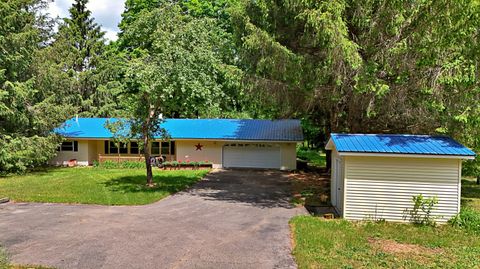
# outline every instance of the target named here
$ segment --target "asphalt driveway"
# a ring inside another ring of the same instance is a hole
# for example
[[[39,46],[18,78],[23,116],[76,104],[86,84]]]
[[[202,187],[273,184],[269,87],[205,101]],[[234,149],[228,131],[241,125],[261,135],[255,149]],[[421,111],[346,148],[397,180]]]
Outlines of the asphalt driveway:
[[[288,220],[295,215],[307,213],[304,209],[294,207],[289,203],[291,186],[286,173],[268,171],[228,170],[209,174],[206,178],[187,191],[176,194],[153,204],[142,206],[113,206],[13,203],[0,205],[0,244],[6,247],[13,262],[20,264],[37,264],[63,268],[296,268],[291,252],[291,244]]]

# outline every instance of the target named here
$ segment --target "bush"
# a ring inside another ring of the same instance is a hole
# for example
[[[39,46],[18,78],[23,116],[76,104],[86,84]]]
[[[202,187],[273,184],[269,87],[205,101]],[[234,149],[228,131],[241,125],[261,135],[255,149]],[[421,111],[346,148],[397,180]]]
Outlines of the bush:
[[[404,218],[405,219],[409,218],[410,221],[416,224],[432,226],[436,225],[435,217],[431,215],[434,208],[438,203],[438,197],[425,198],[422,194],[420,194],[412,197],[414,204],[413,209],[405,209],[405,213]]]
[[[107,160],[107,161],[99,163],[97,161],[97,164],[94,163],[94,167],[109,169],[130,169],[145,168],[145,162],[143,161],[126,161],[118,162]]]
[[[474,210],[469,208],[464,208],[466,209],[462,209],[460,213],[449,221],[452,226],[464,229],[468,231],[480,234],[480,213]]]
[[[16,173],[23,173],[30,169],[31,169],[45,165],[48,160],[55,156],[58,145],[61,141],[58,136],[52,135],[45,137],[34,136],[32,137],[15,137],[4,135],[0,137],[0,175],[4,175]]]

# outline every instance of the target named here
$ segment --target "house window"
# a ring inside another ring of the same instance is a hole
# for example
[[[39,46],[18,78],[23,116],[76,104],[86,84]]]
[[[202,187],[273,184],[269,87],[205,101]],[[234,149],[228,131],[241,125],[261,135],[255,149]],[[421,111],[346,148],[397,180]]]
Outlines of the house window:
[[[128,154],[128,144],[123,142],[118,143],[119,145],[119,150],[120,154]]]
[[[139,147],[138,142],[130,142],[130,154],[139,154]]]
[[[69,151],[78,152],[78,141],[64,141],[66,142],[62,142],[61,146],[59,148],[60,151]]]
[[[171,142],[152,142],[151,150],[151,154],[160,155],[173,155],[175,151],[175,142],[173,141],[169,141]]]
[[[109,144],[109,154],[118,154],[118,148],[116,143],[112,141],[110,141]]]
[[[156,154],[156,155],[160,154],[160,142],[152,142],[151,150],[151,154]]]
[[[168,154],[166,155],[170,154],[169,143],[170,142],[161,142],[161,153],[162,155],[164,154]]]
[[[173,155],[175,154],[175,141],[170,141],[170,154]]]

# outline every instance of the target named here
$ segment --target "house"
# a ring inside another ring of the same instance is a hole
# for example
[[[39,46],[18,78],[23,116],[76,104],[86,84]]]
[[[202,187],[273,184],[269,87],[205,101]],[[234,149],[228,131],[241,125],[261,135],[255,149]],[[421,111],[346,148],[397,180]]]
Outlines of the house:
[[[449,137],[418,135],[390,135],[360,134],[332,134],[325,149],[332,151],[331,202],[340,216],[350,220],[363,220],[367,219],[376,220],[405,221],[405,210],[413,207],[412,197],[421,194],[425,197],[438,197],[438,203],[433,211],[438,222],[445,222],[460,212],[461,173],[462,159],[475,159],[475,153]]]
[[[169,140],[163,140],[159,137],[155,137],[150,146],[152,156],[165,156],[167,161],[207,161],[212,163],[214,168],[265,168],[287,170],[296,169],[296,144],[303,141],[303,134],[299,120],[264,120],[242,119],[167,119],[160,124],[169,134]],[[53,165],[65,165],[71,160],[76,160],[77,165],[91,165],[95,161],[101,162],[109,160],[115,161],[128,160],[143,160],[143,155],[140,151],[138,142],[133,140],[128,143],[115,144],[111,133],[105,126],[107,121],[114,122],[118,119],[96,118],[75,118],[66,121],[62,126],[54,131],[66,139],[59,148],[58,154],[49,163]]]

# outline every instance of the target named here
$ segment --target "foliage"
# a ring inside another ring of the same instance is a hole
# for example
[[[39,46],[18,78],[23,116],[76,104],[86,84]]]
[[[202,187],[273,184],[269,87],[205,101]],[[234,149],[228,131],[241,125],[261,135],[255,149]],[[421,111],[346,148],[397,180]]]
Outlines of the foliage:
[[[58,137],[54,136],[42,137],[37,136],[13,138],[13,137],[7,135],[7,136],[0,137],[0,176],[12,173],[24,172],[29,169],[39,166],[45,165],[48,160],[56,154],[57,144],[60,141]]]
[[[464,178],[462,181],[462,208],[460,213],[455,217],[450,220],[450,222],[454,227],[458,227],[474,233],[480,234],[480,185],[476,184],[476,178]]]
[[[104,73],[111,72],[106,67],[105,61],[110,62],[110,59],[105,59],[104,54],[106,49],[104,35],[105,34],[94,20],[90,12],[86,6],[89,0],[75,0],[69,10],[69,17],[64,19],[59,25],[59,30],[54,37],[54,41],[48,49],[49,60],[46,64],[53,67],[69,80],[69,86],[63,90],[68,96],[68,103],[76,107],[78,112],[83,116],[105,116],[105,111],[104,106],[109,106],[111,109],[111,103],[115,101],[111,95],[104,96],[100,90],[102,84],[106,84],[110,77]],[[114,56],[111,60],[115,60]],[[110,99],[104,98],[108,96]]]
[[[0,3],[0,47],[2,51],[0,58],[0,174],[23,172],[32,166],[44,164],[54,153],[59,140],[51,134],[51,130],[65,120],[72,107],[62,102],[61,97],[56,95],[51,86],[43,82],[44,77],[42,68],[38,64],[38,58],[43,50],[46,43],[50,37],[47,33],[51,30],[51,22],[43,15],[39,14],[39,10],[45,6],[46,2],[42,0],[14,0]]]
[[[185,94],[178,96],[173,95],[174,99],[169,101],[177,107],[172,111],[163,112],[164,116],[173,118],[184,117],[249,117],[247,100],[241,84],[243,73],[238,67],[238,60],[228,8],[231,2],[236,2],[236,0],[209,1],[205,0],[169,1],[161,0],[152,1],[138,0],[128,0],[120,24],[121,32],[118,42],[119,48],[130,52],[135,51],[135,57],[147,51],[152,55],[152,45],[157,38],[159,41],[158,45],[166,45],[159,37],[165,40],[173,34],[172,29],[157,30],[156,34],[148,36],[156,29],[150,27],[164,23],[170,23],[167,15],[163,21],[153,22],[151,26],[144,27],[142,37],[134,35],[140,33],[137,28],[140,20],[145,20],[144,16],[149,13],[154,12],[159,16],[159,12],[176,9],[174,12],[181,13],[181,18],[172,24],[179,28],[176,32],[188,30],[179,25],[188,20],[192,20],[190,25],[195,22],[199,22],[200,27],[195,35],[200,34],[200,29],[205,32],[195,39],[207,41],[203,43],[193,42],[190,47],[195,46],[206,49],[212,48],[205,57],[215,56],[215,63],[209,67],[203,66],[203,77],[210,77],[211,89],[200,88],[194,92],[194,97],[183,100],[182,97],[189,97],[188,90],[182,90]],[[178,67],[168,71],[170,75],[174,74],[184,80],[186,75]],[[204,107],[210,106],[210,109],[193,109],[193,105],[202,105],[198,96],[202,95],[203,101],[207,102]],[[182,64],[192,64],[191,59],[185,59]],[[179,40],[174,41],[168,45],[174,46]],[[198,63],[205,65],[206,58]],[[162,50],[161,46],[157,46],[155,50]],[[168,64],[163,70],[171,68]],[[180,50],[178,56],[185,51]],[[187,46],[182,49],[190,50]],[[172,51],[165,51],[166,55]],[[182,60],[180,56],[176,61]],[[222,92],[221,96],[215,95]]]
[[[242,1],[232,9],[232,19],[242,63],[246,72],[246,83],[269,117],[305,117],[322,132],[325,140],[331,132],[405,133],[438,133],[450,135],[478,151],[480,109],[478,36],[480,8],[477,1],[362,1],[350,0],[328,1],[284,1],[261,0],[257,1]]]
[[[152,203],[184,189],[195,183],[208,173],[208,170],[177,170],[173,171],[155,170],[153,180],[157,184],[153,187],[145,187],[144,169],[104,169],[83,167],[85,168],[50,168],[46,170],[39,170],[25,175],[13,176],[0,179],[0,196],[8,196],[14,201],[23,202],[81,203],[86,204],[119,205],[139,205]]]
[[[469,208],[463,208],[459,214],[450,220],[450,224],[454,227],[461,228],[474,233],[479,234],[480,234],[480,213],[477,211],[473,209]]]
[[[119,162],[107,160],[108,161],[101,162],[97,162],[94,166],[94,167],[108,169],[138,169],[145,168],[145,162],[143,161],[119,161]]]
[[[303,147],[298,147],[297,150],[297,157],[302,160],[307,161],[309,164],[320,167],[326,167],[326,157],[324,153],[323,153],[317,149],[311,149]]]
[[[477,254],[480,246],[480,236],[476,234],[466,233],[462,230],[446,225],[435,227],[383,222],[351,222],[344,220],[325,220],[310,216],[297,216],[290,221],[294,243],[293,253],[299,268],[476,268],[480,266],[480,260]]]
[[[134,21],[122,32],[121,41],[125,47],[129,58],[125,72],[125,89],[122,101],[125,105],[128,123],[124,125],[131,129],[131,137],[140,137],[146,148],[145,153],[145,160],[149,159],[148,148],[150,140],[154,137],[168,138],[168,135],[161,126],[163,115],[190,117],[212,113],[221,110],[221,104],[225,97],[218,79],[222,69],[227,67],[222,61],[222,50],[223,42],[220,34],[222,31],[213,19],[192,17],[183,13],[181,8],[178,4],[165,3],[158,8],[151,10],[142,10]],[[147,162],[147,183],[151,178],[151,166]]]
[[[426,198],[421,194],[414,196],[412,198],[414,204],[412,209],[405,209],[405,214],[404,219],[408,219],[412,222],[416,224],[423,225],[433,226],[437,225],[435,220],[437,218],[431,214],[434,208],[438,203],[438,199],[436,196],[428,198]]]

